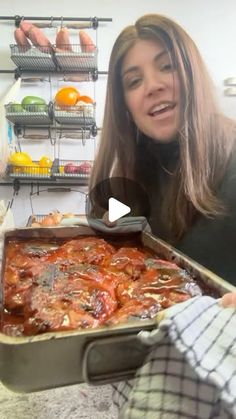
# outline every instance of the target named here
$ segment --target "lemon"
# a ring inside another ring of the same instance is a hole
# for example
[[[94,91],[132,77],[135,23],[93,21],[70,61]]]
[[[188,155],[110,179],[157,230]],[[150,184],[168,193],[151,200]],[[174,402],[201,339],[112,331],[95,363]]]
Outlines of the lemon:
[[[17,174],[21,174],[23,172],[24,168],[19,166],[13,166],[12,171],[12,173]]]
[[[24,173],[30,175],[34,175],[34,176],[38,175],[39,171],[39,165],[35,163],[30,164],[32,165],[26,165],[23,169]]]
[[[49,167],[39,167],[38,173],[42,176],[48,176],[50,174],[51,170]]]
[[[40,160],[39,161],[39,165],[44,168],[51,168],[51,167],[53,163],[51,159],[47,156],[42,156]]]
[[[32,160],[29,154],[24,152],[16,152],[12,154],[11,154],[9,159],[9,163],[13,164],[12,165],[20,166],[29,165],[27,164],[32,164]]]
[[[45,167],[41,167],[39,164],[35,163],[32,165],[26,166],[23,168],[23,172],[26,174],[33,176],[47,176],[50,174],[51,170],[50,168]]]

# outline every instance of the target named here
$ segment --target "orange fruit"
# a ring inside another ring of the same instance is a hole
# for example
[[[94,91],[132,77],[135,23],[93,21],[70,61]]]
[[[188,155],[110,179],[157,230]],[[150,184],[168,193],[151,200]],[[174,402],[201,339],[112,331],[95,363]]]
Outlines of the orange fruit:
[[[58,107],[70,106],[74,106],[78,100],[79,96],[79,93],[77,89],[73,87],[65,87],[63,88],[62,88],[56,93],[55,100],[56,105],[60,106]]]
[[[78,101],[81,101],[86,103],[93,104],[94,102],[91,97],[90,97],[86,95],[81,95],[83,96],[79,96]]]

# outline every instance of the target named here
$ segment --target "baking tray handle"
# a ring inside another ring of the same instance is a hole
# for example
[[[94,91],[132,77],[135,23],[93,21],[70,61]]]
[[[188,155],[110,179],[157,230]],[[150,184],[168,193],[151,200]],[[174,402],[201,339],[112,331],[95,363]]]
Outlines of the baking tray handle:
[[[82,371],[83,378],[86,383],[94,385],[112,383],[112,382],[121,381],[133,378],[136,371],[143,363],[150,349],[145,345],[141,343],[136,334],[128,334],[130,335],[109,336],[111,337],[96,339],[95,341],[89,342],[86,346],[83,354]]]

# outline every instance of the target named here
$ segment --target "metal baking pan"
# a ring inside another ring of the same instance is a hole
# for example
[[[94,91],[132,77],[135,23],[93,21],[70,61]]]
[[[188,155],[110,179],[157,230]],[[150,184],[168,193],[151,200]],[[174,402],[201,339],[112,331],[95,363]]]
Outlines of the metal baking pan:
[[[137,335],[140,330],[151,330],[157,326],[158,316],[154,319],[131,322],[110,327],[72,331],[48,333],[27,337],[12,337],[0,333],[0,379],[4,385],[13,391],[20,392],[29,392],[86,382],[92,384],[102,384],[132,378],[136,369],[141,366],[149,349],[137,339]],[[137,233],[128,236],[136,243],[138,239],[146,247],[152,250],[159,256],[175,262],[180,266],[188,270],[199,283],[204,285],[207,294],[217,296],[222,295],[226,292],[236,290],[233,286],[193,261],[164,242],[147,233]],[[71,239],[81,235],[91,235],[96,233],[88,227],[80,226],[72,227],[40,228],[28,228],[16,229],[6,232],[4,239],[2,277],[4,271],[6,246],[9,240],[15,238],[46,238]],[[106,239],[112,238],[111,236],[101,235]]]

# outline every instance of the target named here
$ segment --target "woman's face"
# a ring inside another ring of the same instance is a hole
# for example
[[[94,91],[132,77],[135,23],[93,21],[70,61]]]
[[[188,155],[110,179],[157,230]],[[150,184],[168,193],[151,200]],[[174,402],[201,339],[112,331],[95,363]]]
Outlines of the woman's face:
[[[176,70],[172,65],[168,52],[161,42],[150,40],[138,40],[134,46],[128,51],[123,61],[122,68],[122,80],[126,105],[135,123],[140,131],[149,137],[159,142],[168,143],[175,139],[179,129],[180,123],[180,87],[179,78]]]

